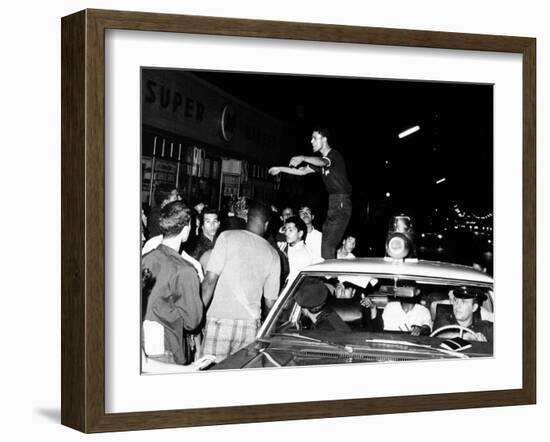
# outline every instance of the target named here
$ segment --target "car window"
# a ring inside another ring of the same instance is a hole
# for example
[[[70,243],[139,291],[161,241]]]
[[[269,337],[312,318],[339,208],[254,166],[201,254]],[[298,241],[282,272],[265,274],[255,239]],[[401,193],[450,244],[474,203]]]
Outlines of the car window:
[[[279,333],[286,332],[294,330],[297,330],[296,323],[299,317],[299,307],[296,303],[295,296],[295,290],[292,295],[286,297],[285,302],[280,306],[274,319],[274,321],[270,329],[271,334],[274,332]]]
[[[315,292],[325,292],[320,298],[327,297],[322,306],[324,318],[330,316],[329,324],[325,324],[326,328],[335,327],[350,333],[361,332],[394,333],[407,333],[409,325],[399,326],[401,310],[414,309],[414,316],[419,326],[426,325],[432,332],[438,314],[450,315],[452,311],[450,296],[456,288],[465,285],[443,281],[436,282],[402,277],[381,277],[377,275],[337,273],[313,274],[303,274],[289,290],[283,303],[279,304],[277,312],[266,331],[267,334],[294,332],[317,329],[310,316],[296,301],[309,284],[309,296],[315,298]],[[479,319],[494,321],[492,292],[488,289],[481,289],[486,298],[476,313]],[[313,282],[316,290],[310,290]],[[344,322],[346,327],[341,326],[340,322]]]

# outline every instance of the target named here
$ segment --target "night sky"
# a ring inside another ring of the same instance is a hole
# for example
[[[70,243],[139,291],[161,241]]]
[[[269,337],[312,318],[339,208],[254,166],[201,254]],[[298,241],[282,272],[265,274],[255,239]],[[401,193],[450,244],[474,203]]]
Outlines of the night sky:
[[[292,133],[290,145],[281,148],[285,163],[293,154],[311,154],[310,136],[312,127],[316,125],[327,126],[331,132],[330,145],[344,155],[354,190],[354,211],[359,200],[359,211],[368,204],[376,206],[385,205],[396,211],[407,211],[423,216],[436,208],[444,209],[456,201],[462,209],[485,215],[493,210],[493,85],[370,79],[209,72],[193,72],[198,76],[259,109],[287,123]],[[400,132],[415,125],[420,125],[420,131],[402,139],[397,138]],[[446,178],[446,182],[435,184],[439,178]],[[324,190],[318,194],[326,198]]]

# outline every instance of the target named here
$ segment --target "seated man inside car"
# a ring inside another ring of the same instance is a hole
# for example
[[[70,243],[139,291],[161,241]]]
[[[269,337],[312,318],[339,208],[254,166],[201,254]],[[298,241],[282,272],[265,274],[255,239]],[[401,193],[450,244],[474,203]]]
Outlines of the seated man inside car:
[[[321,330],[343,332],[351,332],[350,328],[337,313],[333,311],[331,307],[327,305],[327,300],[329,295],[329,291],[325,284],[316,278],[309,277],[305,279],[296,296],[296,303],[302,308],[302,314],[310,320],[311,324],[308,328],[312,330]]]
[[[389,301],[384,310],[382,316],[384,331],[398,331],[410,333],[412,336],[429,335],[431,330],[432,321],[429,309],[417,302],[421,291],[417,288],[411,287],[402,287],[403,291],[410,291],[410,296],[401,296],[397,295],[395,301]]]
[[[493,338],[493,324],[489,321],[482,319],[480,313],[480,306],[486,295],[482,290],[471,287],[462,286],[449,292],[452,309],[445,305],[438,305],[434,322],[434,330],[449,325],[458,325],[470,329],[473,333],[468,332],[464,333],[463,338],[470,341],[492,342]]]

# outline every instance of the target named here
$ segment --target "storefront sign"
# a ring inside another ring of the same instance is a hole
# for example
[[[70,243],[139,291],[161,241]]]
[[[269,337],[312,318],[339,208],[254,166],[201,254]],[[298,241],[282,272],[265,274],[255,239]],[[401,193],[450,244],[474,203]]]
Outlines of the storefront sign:
[[[266,114],[232,96],[221,89],[210,84],[189,72],[179,71],[162,71],[155,69],[142,69],[142,118],[143,124],[190,140],[200,146],[216,146],[229,155],[239,157],[261,158],[266,164],[277,164],[280,159],[280,146],[284,144],[285,125],[281,121]]]
[[[149,79],[146,83],[146,89],[145,102],[151,104],[159,102],[161,108],[170,110],[173,113],[179,112],[184,118],[191,118],[199,122],[203,122],[205,108],[204,104],[194,98],[185,95],[179,90],[175,88]]]

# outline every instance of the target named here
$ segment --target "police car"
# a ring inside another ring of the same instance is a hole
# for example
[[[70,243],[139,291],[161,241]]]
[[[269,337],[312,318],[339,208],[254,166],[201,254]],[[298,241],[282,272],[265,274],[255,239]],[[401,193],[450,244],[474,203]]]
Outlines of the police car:
[[[462,359],[493,356],[492,327],[494,320],[493,278],[487,274],[472,267],[448,263],[419,260],[410,254],[414,249],[412,232],[390,230],[386,243],[387,256],[379,258],[359,258],[348,260],[330,260],[307,267],[288,282],[260,329],[255,342],[233,354],[209,369],[229,369],[317,365],[443,359]],[[464,327],[459,320],[465,307],[476,326]]]

